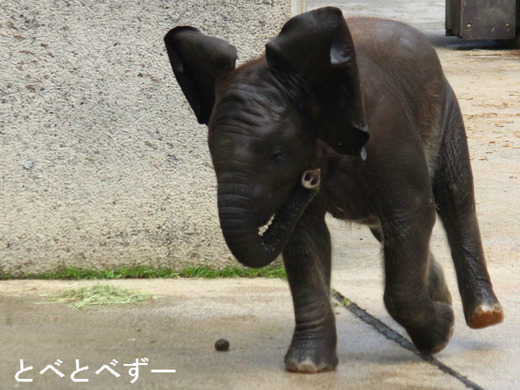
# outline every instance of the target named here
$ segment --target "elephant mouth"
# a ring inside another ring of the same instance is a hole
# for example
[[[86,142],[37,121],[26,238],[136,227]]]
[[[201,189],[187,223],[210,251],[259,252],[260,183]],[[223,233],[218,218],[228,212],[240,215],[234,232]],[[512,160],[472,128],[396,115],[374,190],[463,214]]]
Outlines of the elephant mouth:
[[[261,237],[263,237],[266,232],[267,232],[274,221],[275,221],[276,213],[270,217],[266,223],[258,227],[258,235]]]
[[[289,212],[290,209],[298,208],[300,192],[297,188],[289,197],[279,210],[271,215],[271,216],[263,221],[266,221],[258,227],[258,236],[263,238],[264,242],[268,244],[270,239],[273,235],[273,233],[283,231],[288,227],[287,214],[293,214],[294,210],[290,213]],[[317,170],[306,171],[303,176],[301,181],[301,185],[306,191],[310,191],[315,194],[319,188],[320,180],[320,169],[315,169]]]

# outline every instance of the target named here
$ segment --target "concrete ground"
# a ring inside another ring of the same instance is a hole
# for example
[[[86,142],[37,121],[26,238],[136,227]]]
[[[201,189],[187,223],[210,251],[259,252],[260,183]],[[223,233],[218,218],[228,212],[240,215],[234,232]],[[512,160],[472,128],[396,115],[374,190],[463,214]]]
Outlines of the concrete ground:
[[[92,281],[0,281],[0,389],[26,388],[35,389],[69,389],[79,387],[101,389],[137,388],[150,389],[419,389],[517,389],[520,378],[520,339],[517,334],[520,315],[520,274],[516,262],[520,248],[520,223],[519,184],[520,174],[519,51],[488,50],[485,45],[442,39],[442,18],[441,14],[437,26],[425,19],[425,27],[440,45],[437,49],[447,75],[459,98],[466,121],[476,188],[477,206],[489,269],[497,294],[505,309],[505,322],[498,326],[481,330],[471,330],[465,326],[448,249],[441,229],[437,226],[432,239],[432,250],[445,270],[454,301],[456,324],[452,342],[429,363],[406,347],[404,331],[389,317],[382,304],[382,270],[378,245],[365,228],[330,221],[334,247],[333,260],[333,287],[369,313],[356,315],[340,305],[335,306],[340,364],[335,372],[316,375],[299,375],[284,372],[283,357],[291,339],[294,320],[289,289],[285,281],[260,279],[186,280],[118,280],[105,283],[152,293],[155,298],[149,303],[73,310],[65,304],[49,303],[49,296],[69,288],[96,283]],[[231,344],[229,352],[215,352],[214,341],[225,337]],[[34,382],[17,382],[14,375],[22,369],[21,358],[25,371],[18,376]],[[368,0],[360,13],[367,12]],[[404,6],[401,16],[409,17]],[[75,384],[72,379],[89,381]],[[177,372],[151,372],[159,369]],[[360,315],[379,329],[360,319]],[[139,378],[135,376],[138,360]]]
[[[294,322],[290,293],[286,282],[279,280],[251,279],[223,279],[219,280],[179,279],[174,280],[116,280],[103,283],[139,290],[153,295],[153,301],[134,305],[104,306],[75,310],[63,303],[50,303],[50,297],[66,289],[100,282],[94,281],[12,281],[0,283],[0,388],[65,389],[77,388],[116,389],[135,387],[146,389],[383,389],[462,389],[466,387],[492,389],[516,389],[519,371],[518,308],[519,282],[509,285],[510,293],[502,297],[508,320],[498,327],[474,332],[465,327],[461,318],[460,301],[456,298],[455,307],[458,317],[452,343],[431,362],[426,362],[416,354],[390,339],[334,301],[338,333],[338,353],[340,364],[335,372],[315,375],[292,374],[284,371],[283,358],[291,338]],[[388,316],[381,305],[381,282],[376,261],[372,260],[373,266],[358,264],[336,272],[334,284],[372,315],[387,324],[399,333],[404,333]],[[231,344],[228,352],[217,352],[214,347],[215,340],[225,337]],[[139,366],[139,376],[132,385],[135,374],[129,365],[137,361],[145,364]],[[14,375],[24,367],[33,369],[19,374],[18,379],[34,379],[29,383],[18,382]],[[51,364],[65,376],[60,376],[51,370],[40,372]],[[111,367],[120,377],[106,370],[96,373],[105,365]],[[173,370],[177,372],[153,373],[157,369]],[[88,383],[74,383],[73,379],[87,379]],[[71,378],[76,369],[88,367]],[[382,329],[383,333],[396,337],[387,329]],[[359,230],[353,236],[364,237]]]

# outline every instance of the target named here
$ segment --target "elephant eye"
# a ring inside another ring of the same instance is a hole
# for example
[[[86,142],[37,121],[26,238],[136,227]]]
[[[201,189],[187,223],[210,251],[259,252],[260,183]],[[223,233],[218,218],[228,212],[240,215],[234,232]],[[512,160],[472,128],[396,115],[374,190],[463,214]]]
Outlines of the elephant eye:
[[[279,151],[277,151],[273,153],[271,157],[271,162],[276,164],[280,164],[283,160],[284,159],[284,155],[283,152]]]

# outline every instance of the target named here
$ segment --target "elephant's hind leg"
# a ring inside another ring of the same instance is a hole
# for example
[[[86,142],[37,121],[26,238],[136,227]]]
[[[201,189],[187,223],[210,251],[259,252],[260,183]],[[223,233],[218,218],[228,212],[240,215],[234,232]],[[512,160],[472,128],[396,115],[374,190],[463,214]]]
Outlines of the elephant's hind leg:
[[[438,212],[446,231],[456,271],[466,322],[470,328],[482,328],[502,322],[504,314],[501,306],[493,290],[490,278],[487,269],[480,235],[475,206],[473,180],[463,119],[456,101],[454,101],[434,176],[433,184],[434,196]]]

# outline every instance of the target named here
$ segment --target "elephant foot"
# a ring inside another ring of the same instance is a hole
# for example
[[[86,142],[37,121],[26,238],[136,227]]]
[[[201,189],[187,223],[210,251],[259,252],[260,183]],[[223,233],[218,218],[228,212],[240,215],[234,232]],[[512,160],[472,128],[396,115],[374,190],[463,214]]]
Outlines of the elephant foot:
[[[450,305],[440,302],[434,302],[435,311],[433,316],[423,327],[412,327],[406,328],[414,344],[421,354],[427,355],[431,355],[439,352],[445,348],[449,342],[453,333],[454,317],[453,311]]]
[[[318,364],[309,358],[302,361],[298,361],[297,359],[292,358],[285,361],[285,365],[286,371],[298,373],[312,374],[333,371],[338,363],[333,361],[328,363],[322,362]]]
[[[338,359],[336,353],[336,338],[334,333],[333,341],[327,341],[323,339],[319,339],[309,340],[309,338],[295,336],[291,345],[284,359],[286,371],[301,373],[320,373],[334,370],[338,363]]]
[[[501,305],[498,302],[493,304],[483,303],[477,306],[471,315],[467,317],[467,321],[466,322],[469,327],[475,329],[479,329],[498,324],[503,322],[504,316],[504,312]]]
[[[476,329],[483,328],[501,323],[504,318],[504,312],[502,307],[493,291],[491,286],[485,285],[475,291],[479,292],[474,295],[470,295],[463,299],[464,312],[467,325],[471,328]]]

